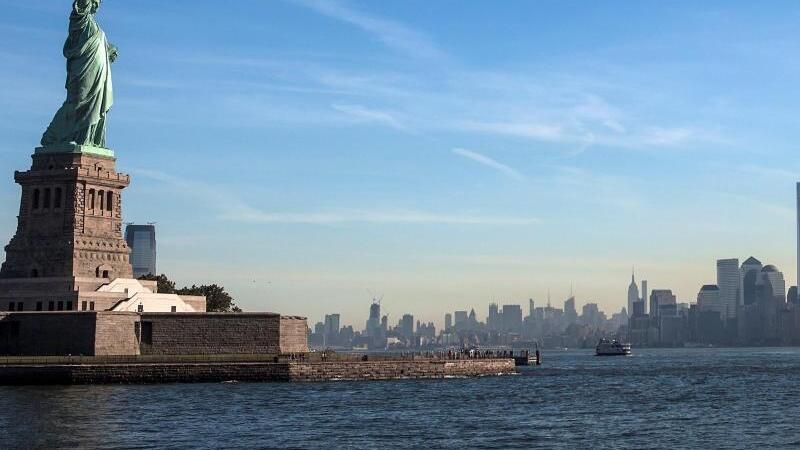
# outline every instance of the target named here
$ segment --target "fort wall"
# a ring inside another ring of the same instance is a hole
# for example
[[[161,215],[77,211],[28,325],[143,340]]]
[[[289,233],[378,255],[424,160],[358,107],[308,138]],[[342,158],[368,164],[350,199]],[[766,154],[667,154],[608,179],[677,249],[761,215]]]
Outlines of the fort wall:
[[[469,377],[492,376],[515,373],[514,361],[510,359],[498,359],[486,360],[475,359],[471,360],[436,360],[414,361],[409,360],[365,362],[344,361],[328,362],[258,362],[126,364],[40,365],[0,365],[0,385],[73,384],[135,384],[179,382],[184,383],[237,381],[244,382],[315,382],[341,380],[354,381],[416,379],[437,379]]]

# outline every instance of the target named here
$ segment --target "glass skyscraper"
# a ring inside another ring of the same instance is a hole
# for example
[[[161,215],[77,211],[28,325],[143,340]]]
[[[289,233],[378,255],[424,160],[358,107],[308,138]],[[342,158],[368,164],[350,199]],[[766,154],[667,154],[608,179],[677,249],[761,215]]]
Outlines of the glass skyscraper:
[[[156,233],[154,225],[137,225],[131,224],[126,227],[125,239],[131,251],[130,261],[133,269],[133,274],[134,278],[138,278],[150,274],[156,275],[156,254]]]

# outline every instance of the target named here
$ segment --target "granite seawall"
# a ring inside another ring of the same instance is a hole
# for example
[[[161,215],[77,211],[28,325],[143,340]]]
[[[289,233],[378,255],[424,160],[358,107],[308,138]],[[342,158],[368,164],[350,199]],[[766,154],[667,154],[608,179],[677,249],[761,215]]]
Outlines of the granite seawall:
[[[0,385],[141,384],[168,383],[198,383],[231,381],[246,382],[302,382],[434,379],[506,375],[515,373],[514,359],[493,359],[435,360],[360,361],[305,362],[301,361],[279,362],[178,362],[103,364],[24,364],[0,365]]]

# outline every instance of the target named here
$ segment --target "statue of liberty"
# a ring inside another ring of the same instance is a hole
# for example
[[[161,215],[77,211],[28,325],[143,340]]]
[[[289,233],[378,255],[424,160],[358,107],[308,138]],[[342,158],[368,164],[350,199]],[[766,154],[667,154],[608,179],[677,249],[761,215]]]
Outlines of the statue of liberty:
[[[83,145],[106,148],[106,116],[113,103],[113,93],[111,73],[111,64],[117,59],[117,48],[108,43],[105,33],[100,28],[94,16],[99,8],[102,0],[74,0],[69,27],[69,35],[64,46],[64,55],[67,60],[66,100],[55,116],[42,137],[41,143],[44,147],[66,144]]]

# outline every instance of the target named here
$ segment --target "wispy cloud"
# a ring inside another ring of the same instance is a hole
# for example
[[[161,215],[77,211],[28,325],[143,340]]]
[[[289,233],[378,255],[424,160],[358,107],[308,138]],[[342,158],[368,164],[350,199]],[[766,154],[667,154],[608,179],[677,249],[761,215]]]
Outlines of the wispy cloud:
[[[493,159],[477,152],[461,148],[456,148],[451,151],[455,154],[473,161],[497,171],[513,179],[520,181],[524,180],[525,178],[521,173],[507,165]]]
[[[395,50],[410,56],[429,59],[441,58],[444,54],[432,41],[423,34],[398,22],[365,13],[351,8],[340,2],[332,0],[290,0],[294,3],[310,8],[318,13],[346,23],[356,27],[370,34],[387,46]]]
[[[454,124],[455,128],[467,131],[526,138],[537,140],[552,141],[561,140],[565,138],[562,127],[555,125],[544,124],[529,122],[498,122],[462,121]]]
[[[185,58],[185,62],[222,68],[241,67],[263,67],[271,70],[258,72],[267,78],[222,87],[234,91],[245,86],[251,91],[274,91],[284,85],[286,91],[341,97],[331,103],[330,97],[304,105],[305,112],[297,117],[319,126],[327,118],[333,126],[356,123],[378,125],[421,134],[444,132],[469,133],[555,144],[552,148],[573,156],[593,147],[639,150],[697,148],[698,144],[732,144],[722,138],[726,133],[709,129],[697,124],[651,119],[648,104],[656,101],[643,92],[632,88],[623,80],[602,81],[602,75],[596,78],[566,74],[551,74],[532,69],[515,72],[462,70],[451,66],[429,73],[403,69],[385,70],[335,67],[328,62],[209,56]],[[231,113],[272,108],[279,112],[276,121],[287,122],[282,117],[291,107],[248,92]],[[238,123],[250,123],[246,117],[237,119]],[[670,106],[658,100],[667,110]],[[332,109],[342,114],[329,114]]]
[[[389,111],[369,108],[361,105],[333,104],[332,108],[347,115],[359,122],[372,122],[384,125],[402,131],[409,131],[409,128],[405,125],[396,117],[396,113]]]
[[[378,224],[435,225],[495,226],[529,226],[539,223],[539,219],[532,217],[513,217],[488,214],[481,215],[422,211],[418,210],[388,209],[363,210],[359,209],[345,209],[305,212],[278,212],[263,210],[249,204],[242,199],[216,186],[211,186],[206,183],[199,183],[159,171],[147,169],[134,169],[130,172],[137,177],[144,178],[174,187],[178,193],[191,195],[198,203],[218,208],[217,218],[221,220],[250,224],[338,225],[355,224]]]
[[[517,226],[532,225],[539,222],[538,218],[524,217],[484,216],[438,213],[422,211],[392,210],[362,210],[330,211],[303,213],[278,213],[268,212],[252,209],[239,211],[222,217],[227,220],[250,223],[330,225],[353,223],[380,224],[459,225],[488,225]]]

